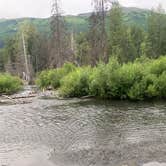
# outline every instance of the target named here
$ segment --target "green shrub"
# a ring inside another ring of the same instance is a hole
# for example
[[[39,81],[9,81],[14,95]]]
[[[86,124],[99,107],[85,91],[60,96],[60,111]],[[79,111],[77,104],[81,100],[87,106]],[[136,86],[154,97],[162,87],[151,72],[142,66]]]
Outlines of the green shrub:
[[[76,70],[76,66],[70,63],[66,63],[62,68],[54,69],[46,70],[41,72],[38,76],[36,80],[36,84],[41,88],[48,89],[46,88],[50,87],[54,89],[57,89],[60,85],[60,80],[64,77],[69,73],[75,70]]]
[[[166,98],[166,71],[162,73],[158,78],[158,80],[157,80],[155,85],[158,92],[158,97],[162,98]]]
[[[144,95],[146,87],[145,83],[142,81],[138,81],[140,82],[135,82],[131,88],[130,89],[128,93],[128,95],[129,99],[134,100],[143,100],[144,99]]]
[[[157,89],[155,84],[156,84],[158,78],[157,77],[155,74],[151,74],[147,73],[147,74],[143,79],[145,85],[145,89],[146,88],[144,92],[145,96],[145,98],[153,98],[157,96],[158,96],[158,94]]]
[[[93,69],[92,75],[90,77],[90,84],[89,86],[90,90],[90,94],[98,97],[105,98],[109,98],[110,96],[110,89],[109,84],[108,84],[112,74],[113,74],[115,70],[119,68],[120,66],[117,60],[113,58],[112,57],[107,65],[100,63],[97,67]]]
[[[107,86],[107,82],[108,74],[106,70],[107,69],[105,65],[103,64],[99,64],[98,67],[94,68],[92,73],[89,79],[89,86],[90,94],[96,96],[104,98],[106,97]]]
[[[110,60],[108,64],[100,63],[95,67],[91,68],[92,67],[81,67],[77,68],[71,64],[66,64],[61,68],[42,72],[39,76],[37,81],[39,81],[38,85],[41,87],[46,87],[51,86],[55,89],[60,87],[60,92],[63,96],[68,97],[79,97],[88,95],[92,95],[96,97],[104,98],[119,99],[142,100],[146,99],[159,98],[166,98],[166,57],[161,57],[158,59],[152,60],[145,57],[141,57],[134,62],[133,63],[119,64],[117,60],[113,58]]]
[[[155,74],[159,76],[161,74],[165,71],[166,71],[166,56],[163,56],[159,58],[160,59],[154,60],[152,61],[149,67],[150,69],[150,73]]]
[[[157,96],[158,95],[157,90],[155,84],[156,80],[157,82],[157,78],[156,76],[152,74],[147,73],[143,75],[142,79],[138,80],[135,83],[134,81],[133,87],[132,85],[128,93],[128,95],[129,99],[134,100],[143,100],[147,98],[152,98]]]
[[[44,70],[46,71],[42,71],[37,77],[36,81],[35,81],[37,85],[41,88],[47,88],[51,85],[49,77],[49,73],[53,71],[51,70]]]
[[[2,74],[1,72],[0,77],[0,94],[11,94],[16,92],[22,88],[22,81],[17,77],[12,76],[8,74]]]
[[[143,75],[142,65],[140,63],[136,63],[132,64],[133,63],[127,63],[129,64],[124,64],[124,65],[113,72],[108,81],[110,92],[110,97],[120,99],[126,99],[128,98],[128,94],[131,88],[135,82],[137,82],[142,79]]]
[[[92,70],[92,68],[88,67],[84,67],[80,68],[76,68],[78,69],[70,73],[65,77],[61,80],[61,83],[60,94],[66,97],[78,97],[85,96],[89,94],[89,78],[91,74]]]

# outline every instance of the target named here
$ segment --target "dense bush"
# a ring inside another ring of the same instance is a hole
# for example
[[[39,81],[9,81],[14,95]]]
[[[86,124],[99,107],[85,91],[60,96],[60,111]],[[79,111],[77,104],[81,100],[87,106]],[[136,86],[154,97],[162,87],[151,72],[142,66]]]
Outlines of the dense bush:
[[[12,76],[8,74],[5,74],[1,73],[0,76],[0,94],[11,94],[15,92],[16,92],[21,89],[22,85],[22,81],[17,77]]]
[[[92,68],[88,67],[84,67],[80,68],[76,68],[78,69],[70,73],[65,77],[61,80],[61,85],[60,92],[63,96],[68,97],[78,97],[85,96],[89,94],[89,78],[92,72]]]
[[[128,98],[134,100],[142,100],[146,98],[152,98],[156,96],[157,96],[157,94],[154,83],[155,83],[156,79],[156,76],[151,74],[149,74],[145,75],[147,74],[143,75],[142,79],[139,80],[133,83],[133,84],[129,90],[128,94]]]
[[[115,70],[119,68],[120,66],[120,65],[116,59],[110,59],[109,63],[106,65],[102,63],[101,63],[96,67],[94,68],[92,73],[90,77],[89,87],[90,91],[89,93],[92,95],[104,98],[109,98],[110,93],[110,89],[109,84],[110,77],[114,75]]]
[[[142,79],[143,76],[142,67],[139,63],[133,63],[135,64],[129,63],[130,64],[125,64],[121,67],[114,71],[112,75],[111,74],[109,81],[108,79],[110,91],[110,97],[123,99],[127,99],[128,98],[128,94],[130,90],[130,89],[135,82],[137,82]]]
[[[166,98],[166,71],[164,71],[158,78],[156,82],[155,83],[156,90],[158,93],[158,97],[162,98]]]
[[[68,74],[73,71],[77,69],[76,68],[75,65],[74,65],[70,63],[66,63],[62,68],[54,69],[46,70],[41,72],[38,76],[36,80],[36,84],[41,88],[46,89],[49,87],[53,88],[54,89],[58,88],[60,85],[60,80]]]
[[[101,98],[121,99],[140,100],[156,98],[166,98],[166,57],[164,56],[157,59],[153,60],[145,58],[141,58],[132,63],[121,64],[120,65],[116,59],[110,59],[109,64],[99,63],[95,68],[87,67],[71,68],[65,73],[66,67],[59,69],[48,71],[41,73],[39,78],[41,83],[45,86],[51,86],[55,88],[60,86],[60,92],[63,96],[70,97],[79,97],[83,96],[90,95]],[[46,80],[42,82],[41,76]]]
[[[156,60],[152,60],[152,61],[149,66],[150,70],[149,72],[153,74],[156,74],[158,76],[162,74],[162,73],[166,71],[166,57],[164,56],[160,57],[160,58]]]
[[[43,71],[39,74],[38,75],[36,81],[35,81],[37,85],[41,88],[45,88],[49,87],[51,83],[50,84],[49,76],[48,76],[50,71],[52,70],[45,70]]]

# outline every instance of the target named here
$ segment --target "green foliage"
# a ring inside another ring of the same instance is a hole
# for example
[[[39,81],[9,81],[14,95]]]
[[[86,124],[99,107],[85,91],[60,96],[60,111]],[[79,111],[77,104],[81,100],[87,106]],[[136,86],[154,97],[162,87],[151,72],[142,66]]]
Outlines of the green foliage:
[[[61,95],[65,96],[66,97],[79,97],[88,95],[89,91],[89,78],[92,72],[92,69],[89,67],[84,67],[80,68],[76,68],[78,69],[70,73],[65,77],[61,80],[61,86],[60,91]]]
[[[38,56],[40,56],[40,45],[39,43],[41,42],[39,38],[39,34],[34,24],[33,24],[29,21],[25,21],[21,23],[20,22],[19,30],[18,28],[18,33],[16,38],[18,38],[18,40],[23,39],[19,38],[24,34],[25,44],[26,48],[26,52],[29,56],[30,62],[31,60],[32,67],[34,72],[37,72],[38,70]],[[21,50],[22,49],[22,45],[21,44],[18,48],[18,50]],[[17,44],[20,42],[17,42],[19,41],[15,42]]]
[[[11,59],[12,62],[15,62],[16,58],[16,55],[18,51],[18,40],[17,39],[13,37],[13,38],[8,39],[6,42],[6,43],[5,47],[3,51],[4,55],[4,60],[7,61],[7,59]]]
[[[156,11],[152,11],[149,17],[148,18],[148,24],[147,43],[149,46],[149,50],[147,50],[147,55],[152,58],[157,58],[161,55],[164,55],[166,52],[166,19],[165,10],[164,12],[160,5],[159,7]]]
[[[117,99],[142,100],[156,98],[166,98],[166,67],[165,69],[166,61],[166,57],[164,56],[155,60],[151,60],[144,57],[142,57],[134,62],[127,63],[122,65],[118,63],[118,62],[115,58],[111,58],[108,64],[100,63],[95,67],[81,67],[75,68],[66,67],[59,69],[49,71],[45,71],[40,76],[44,77],[45,81],[44,82],[44,86],[52,86],[56,85],[54,88],[60,87],[60,94],[66,97],[80,97],[90,95],[101,98],[113,99]],[[58,77],[56,73],[60,73],[60,76],[64,75],[62,77]],[[63,72],[68,68],[70,69],[67,72]],[[39,78],[41,82],[42,80],[39,76],[38,80]],[[53,81],[53,83],[50,82]]]
[[[118,3],[114,3],[110,12],[110,23],[109,34],[109,40],[110,54],[115,57],[117,57],[120,62],[122,63],[131,61],[133,62],[134,60],[142,55],[143,49],[140,48],[143,48],[143,43],[145,39],[145,34],[143,30],[138,26],[134,25],[130,26],[128,26],[124,23],[123,18],[124,15],[123,10]]]
[[[90,77],[90,85],[89,83],[90,94],[94,95],[95,96],[105,97],[106,92],[107,88],[107,82],[106,82],[108,75],[105,71],[105,67],[104,64],[99,64],[98,67],[96,67],[94,68],[91,76]]]
[[[166,69],[166,57],[163,56],[156,60],[149,60],[140,64],[143,64],[142,72],[144,70],[142,79],[141,79],[134,83],[130,90],[128,94],[130,99],[142,100],[148,98],[152,98],[157,97],[164,98],[166,97],[165,92],[165,85],[166,79],[165,75]]]
[[[37,85],[41,88],[47,88],[51,85],[49,77],[49,73],[55,71],[53,70],[45,70],[41,72],[37,77],[36,81],[35,81]]]
[[[115,70],[120,67],[119,63],[118,62],[115,58],[111,58],[108,64],[106,65],[102,63],[98,64],[98,66],[94,68],[92,73],[90,77],[90,84],[89,86],[90,90],[90,94],[96,96],[104,98],[109,98],[110,88],[108,82],[109,81],[111,76],[113,75]]]
[[[131,64],[133,63],[127,63],[129,64],[125,64],[121,67],[114,71],[112,75],[110,77],[109,83],[109,87],[111,90],[110,96],[114,98],[127,99],[128,97],[128,93],[130,89],[133,84],[141,79],[143,74],[142,72],[143,70],[141,69],[143,69],[141,64],[137,63]]]
[[[164,57],[160,57],[159,59],[155,60],[153,60],[149,67],[150,68],[150,72],[153,74],[160,75],[164,72],[166,71],[166,57],[162,56]]]
[[[60,85],[60,80],[65,76],[76,69],[75,65],[74,65],[70,63],[66,63],[62,68],[54,69],[46,70],[41,72],[38,76],[36,80],[36,84],[41,88],[45,88],[46,89],[50,87],[54,89],[57,89]]]
[[[129,99],[134,100],[144,100],[142,99],[157,97],[157,92],[155,88],[155,85],[154,84],[156,80],[156,76],[148,73],[149,74],[145,74],[144,72],[142,79],[139,80],[135,82],[134,83],[129,90],[128,95]]]
[[[4,49],[0,49],[0,72],[4,72],[5,68],[5,62]]]
[[[22,88],[22,81],[17,77],[12,76],[8,74],[5,74],[1,73],[0,76],[0,94],[11,94],[15,92],[16,92]]]
[[[158,78],[158,79],[155,84],[155,86],[158,92],[159,97],[164,98],[166,98],[166,71],[164,71]]]
[[[87,38],[87,34],[83,33],[79,33],[76,38],[76,44],[77,42],[76,47],[77,47],[76,51],[77,49],[76,56],[77,62],[81,65],[85,65],[89,64],[90,58],[89,52],[90,48],[89,43]]]

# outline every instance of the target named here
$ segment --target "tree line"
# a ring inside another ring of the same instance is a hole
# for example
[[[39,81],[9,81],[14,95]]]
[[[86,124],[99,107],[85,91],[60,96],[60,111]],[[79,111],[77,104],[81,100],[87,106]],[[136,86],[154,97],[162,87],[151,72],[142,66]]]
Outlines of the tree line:
[[[17,34],[13,37],[7,40],[4,48],[0,53],[0,67],[2,71],[6,71],[23,78],[26,77],[27,72],[26,67],[27,65],[31,79],[35,76],[35,74],[45,69],[57,68],[62,67],[65,62],[71,62],[78,66],[90,65],[95,66],[101,61],[107,64],[111,56],[116,58],[121,64],[134,61],[136,59],[142,57],[157,58],[162,55],[166,55],[166,17],[165,12],[160,5],[156,10],[152,10],[147,19],[148,24],[147,29],[143,29],[135,25],[126,25],[123,20],[123,13],[122,8],[118,2],[110,2],[110,0],[93,0],[94,11],[88,19],[89,21],[89,28],[87,32],[76,33],[68,31],[60,4],[60,0],[54,0],[52,6],[52,15],[50,19],[50,34],[45,34],[39,33],[36,27],[31,22],[25,22],[20,25]]]

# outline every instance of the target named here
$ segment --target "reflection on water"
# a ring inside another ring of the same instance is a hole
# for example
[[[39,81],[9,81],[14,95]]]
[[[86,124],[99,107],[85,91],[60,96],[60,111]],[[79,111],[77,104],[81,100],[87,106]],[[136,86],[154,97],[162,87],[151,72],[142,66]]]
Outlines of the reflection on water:
[[[81,100],[76,99],[72,100],[42,100],[36,99],[33,103],[24,105],[8,106],[0,106],[0,165],[5,164],[16,166],[19,166],[19,162],[23,166],[27,164],[34,166],[39,162],[41,163],[36,165],[47,166],[53,165],[62,166],[88,166],[92,165],[99,166],[120,166],[124,165],[139,166],[152,161],[165,162],[166,158],[166,103],[164,102],[145,103],[141,102],[137,103],[111,101]]]

